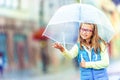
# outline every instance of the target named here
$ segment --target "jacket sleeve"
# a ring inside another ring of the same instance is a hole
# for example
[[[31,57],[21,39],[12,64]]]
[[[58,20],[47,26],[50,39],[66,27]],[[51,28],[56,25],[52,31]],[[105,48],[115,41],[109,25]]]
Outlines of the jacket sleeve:
[[[74,45],[71,50],[67,50],[66,48],[64,52],[62,52],[63,56],[64,56],[69,59],[72,59],[76,57],[78,53],[78,46],[76,45]]]
[[[102,48],[101,55],[101,60],[100,61],[92,62],[86,62],[86,68],[90,68],[99,69],[106,68],[109,64],[109,60],[108,49],[104,47],[103,46],[101,47],[105,49],[103,50]]]

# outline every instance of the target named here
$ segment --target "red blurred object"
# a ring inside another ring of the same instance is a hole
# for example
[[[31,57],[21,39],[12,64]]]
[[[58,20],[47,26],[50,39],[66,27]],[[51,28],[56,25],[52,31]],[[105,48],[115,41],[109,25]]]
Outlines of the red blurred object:
[[[44,40],[44,41],[49,39],[47,37],[42,35],[43,31],[44,33],[45,27],[40,27],[40,29],[34,33],[33,34],[33,39],[36,40]]]

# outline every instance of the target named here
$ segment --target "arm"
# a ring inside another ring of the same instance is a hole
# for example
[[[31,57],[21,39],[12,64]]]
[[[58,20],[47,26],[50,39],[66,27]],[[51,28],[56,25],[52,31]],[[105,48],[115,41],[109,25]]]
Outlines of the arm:
[[[66,48],[64,52],[61,53],[67,58],[72,59],[76,57],[78,53],[78,49],[77,45],[74,45],[71,50],[68,51]]]
[[[104,51],[102,50],[100,54],[101,54],[101,61],[91,62],[86,62],[85,64],[85,68],[92,68],[97,69],[106,68],[109,64],[109,57],[107,49],[103,48],[106,49]]]
[[[69,49],[69,51],[60,44],[58,43],[54,43],[53,47],[58,49],[63,53],[61,54],[67,58],[72,59],[77,56],[78,52],[78,48],[77,45],[74,45],[70,51]]]

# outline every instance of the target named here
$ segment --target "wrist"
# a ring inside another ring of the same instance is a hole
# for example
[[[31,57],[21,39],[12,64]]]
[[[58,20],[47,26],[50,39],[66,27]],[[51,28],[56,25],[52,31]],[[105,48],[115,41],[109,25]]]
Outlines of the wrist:
[[[61,49],[60,47],[60,51],[63,52],[66,50],[62,47]]]

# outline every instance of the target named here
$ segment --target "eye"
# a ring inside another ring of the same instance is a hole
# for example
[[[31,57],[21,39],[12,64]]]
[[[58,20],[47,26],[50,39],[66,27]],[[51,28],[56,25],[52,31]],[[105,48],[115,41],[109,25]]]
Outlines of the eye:
[[[81,31],[90,32],[94,31],[93,30],[82,28],[81,27]]]

